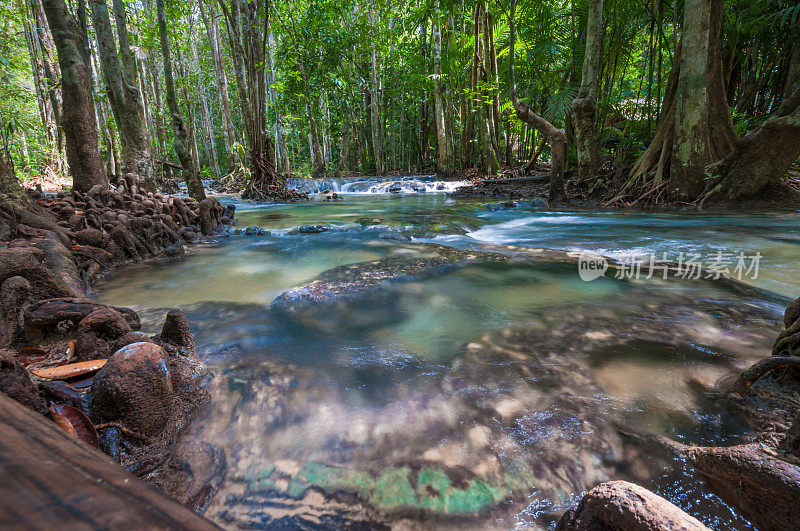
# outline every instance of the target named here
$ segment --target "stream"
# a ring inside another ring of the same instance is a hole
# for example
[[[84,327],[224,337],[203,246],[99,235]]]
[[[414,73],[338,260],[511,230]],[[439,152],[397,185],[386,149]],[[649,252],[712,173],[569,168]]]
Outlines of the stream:
[[[733,444],[748,432],[707,388],[729,380],[770,351],[788,301],[800,293],[800,227],[797,213],[664,213],[514,209],[489,211],[483,201],[449,198],[430,180],[390,194],[391,184],[361,181],[354,185],[336,183],[344,201],[260,206],[221,196],[221,202],[237,202],[237,227],[258,227],[243,235],[240,229],[190,249],[180,262],[130,265],[95,286],[100,301],[132,307],[142,316],[143,331],[157,333],[166,308],[184,308],[201,357],[211,371],[205,382],[212,402],[195,416],[176,446],[204,445],[225,451],[227,475],[204,515],[226,528],[368,526],[377,521],[454,528],[548,527],[589,488],[608,479],[629,479],[665,497],[713,528],[750,529],[751,525],[706,488],[685,466],[623,433],[657,433],[686,443]],[[748,257],[741,283],[615,275],[612,268],[597,280],[583,281],[574,258],[580,250],[615,258],[698,256],[706,265],[725,259],[733,272],[740,256]],[[335,280],[340,290],[328,297],[317,288]],[[359,279],[378,277],[385,280],[364,288]],[[533,247],[570,252],[549,254]]]

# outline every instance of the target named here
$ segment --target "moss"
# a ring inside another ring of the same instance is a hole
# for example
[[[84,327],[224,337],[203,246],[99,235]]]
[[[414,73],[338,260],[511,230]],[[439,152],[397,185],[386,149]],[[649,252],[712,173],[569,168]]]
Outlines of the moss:
[[[330,493],[338,491],[355,494],[375,508],[385,510],[400,510],[408,508],[422,509],[441,514],[460,514],[475,513],[488,509],[508,496],[510,491],[506,487],[494,486],[474,477],[464,488],[456,488],[442,469],[429,467],[424,468],[419,472],[416,490],[412,487],[410,467],[389,467],[376,476],[364,471],[341,468],[312,462],[305,465],[298,474],[290,479],[288,487],[278,488],[277,475],[272,467],[260,471],[252,476],[254,488],[276,490],[294,498],[300,498],[309,487],[318,487]]]

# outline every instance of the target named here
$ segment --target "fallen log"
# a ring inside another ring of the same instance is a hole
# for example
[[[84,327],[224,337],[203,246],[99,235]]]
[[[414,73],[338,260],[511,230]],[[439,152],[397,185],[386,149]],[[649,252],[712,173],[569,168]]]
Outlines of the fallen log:
[[[217,529],[212,523],[158,492],[155,488],[124,471],[108,456],[60,430],[55,424],[0,393],[0,510],[0,529],[106,528],[111,529]]]

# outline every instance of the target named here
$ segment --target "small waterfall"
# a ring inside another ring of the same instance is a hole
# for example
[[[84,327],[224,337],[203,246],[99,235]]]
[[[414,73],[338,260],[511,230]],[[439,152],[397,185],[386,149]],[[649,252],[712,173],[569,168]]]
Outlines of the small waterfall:
[[[367,195],[394,194],[441,193],[448,193],[468,184],[466,181],[436,181],[434,176],[407,176],[389,180],[377,177],[367,178],[362,177],[351,180],[315,179],[300,179],[292,178],[287,181],[288,186],[300,192],[305,192],[309,194],[319,194],[329,190],[342,195],[354,195],[358,194]]]

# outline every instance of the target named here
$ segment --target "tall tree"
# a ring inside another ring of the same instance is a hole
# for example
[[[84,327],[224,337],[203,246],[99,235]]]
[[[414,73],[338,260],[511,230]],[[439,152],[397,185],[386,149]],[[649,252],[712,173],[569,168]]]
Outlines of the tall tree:
[[[26,3],[28,18],[25,28],[26,38],[28,44],[41,118],[49,151],[46,166],[51,171],[57,174],[67,169],[64,152],[64,140],[61,125],[61,111],[62,103],[60,83],[61,75],[55,53],[55,49],[51,33],[47,24],[41,0],[31,0]]]
[[[509,94],[518,118],[541,132],[549,140],[551,151],[551,162],[549,199],[552,201],[565,199],[564,181],[565,133],[563,129],[556,128],[553,124],[537,114],[517,96],[514,60],[516,31],[515,24],[516,0],[512,0],[509,16],[510,35],[509,64]]]
[[[446,112],[443,92],[442,65],[442,45],[440,0],[435,0],[434,8],[435,12],[435,17],[433,21],[434,41],[434,58],[433,62],[435,93],[435,108],[437,135],[438,154],[437,159],[437,172],[447,174],[451,169],[451,158],[450,145],[446,125],[445,114]]]
[[[238,154],[234,148],[237,141],[236,133],[232,115],[227,76],[222,49],[222,45],[220,29],[217,19],[217,13],[214,1],[209,4],[209,12],[207,16],[204,4],[206,0],[201,0],[199,4],[201,17],[207,32],[213,58],[215,73],[214,78],[217,86],[225,141],[225,147],[228,159],[228,171],[233,172],[241,163]]]
[[[172,62],[167,30],[164,0],[156,0],[158,24],[164,68],[164,75],[167,103],[171,115],[174,138],[174,148],[182,167],[182,174],[187,185],[188,192],[191,197],[199,201],[205,199],[205,191],[199,175],[199,170],[192,156],[189,133],[178,105],[175,91]]]
[[[84,192],[97,185],[108,187],[107,177],[103,170],[99,152],[97,136],[97,125],[92,90],[91,70],[88,51],[78,21],[68,9],[64,0],[43,0],[44,9],[57,51],[62,77],[62,122],[66,143],[67,159],[73,178],[73,189]]]
[[[120,0],[114,0],[117,33],[119,38],[122,63],[118,53],[105,0],[90,0],[93,22],[98,45],[101,67],[108,97],[119,133],[125,182],[135,191],[141,181],[152,183],[154,178],[154,170],[151,143],[144,119],[144,112],[142,100],[137,81],[137,70],[129,43],[125,10]]]
[[[596,119],[597,91],[602,49],[603,17],[603,0],[590,0],[587,20],[585,49],[580,90],[572,105],[578,175],[581,181],[586,182],[596,177],[599,167],[599,151],[595,123]]]
[[[218,0],[228,22],[229,35],[238,71],[244,74],[244,79],[238,80],[243,114],[249,114],[245,119],[245,129],[249,151],[249,163],[250,177],[246,191],[250,197],[264,197],[279,184],[275,169],[272,140],[268,134],[266,123],[266,76],[264,71],[266,43],[269,31],[270,2],[266,0],[231,0],[230,10],[223,0]]]
[[[703,192],[705,185],[705,166],[721,159],[732,151],[737,141],[728,107],[721,61],[722,30],[724,21],[723,0],[687,0],[684,9],[683,30],[673,70],[668,81],[659,124],[653,140],[632,169],[633,177],[654,173],[656,182],[669,177],[669,190],[672,197],[694,199]]]

